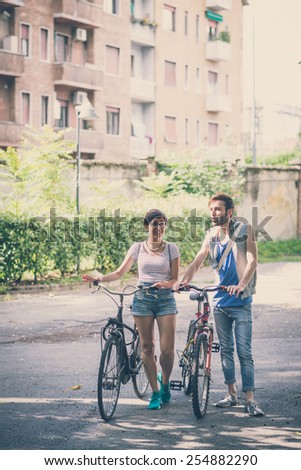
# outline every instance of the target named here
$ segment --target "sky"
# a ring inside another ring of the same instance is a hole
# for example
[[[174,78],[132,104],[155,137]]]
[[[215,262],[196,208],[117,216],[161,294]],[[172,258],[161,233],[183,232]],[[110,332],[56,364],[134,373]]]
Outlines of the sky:
[[[254,20],[254,49],[255,65],[254,69],[255,85],[255,99],[258,106],[264,105],[279,104],[301,107],[301,64],[297,64],[301,61],[301,0],[249,0],[250,5],[244,7],[244,88],[245,102],[247,106],[252,104],[253,96],[253,18]]]

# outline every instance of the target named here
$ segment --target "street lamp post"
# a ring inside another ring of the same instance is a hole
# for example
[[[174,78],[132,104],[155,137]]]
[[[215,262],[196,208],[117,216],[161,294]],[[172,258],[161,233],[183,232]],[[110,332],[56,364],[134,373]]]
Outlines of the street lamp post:
[[[255,0],[253,0],[252,11],[252,67],[253,68],[252,75],[253,97],[252,110],[252,162],[255,166],[257,162],[256,153],[257,149],[256,148],[256,93],[255,70]]]
[[[77,214],[80,215],[80,123],[81,119],[87,120],[91,120],[99,117],[96,112],[94,108],[88,99],[84,103],[75,107],[77,115],[76,139],[77,146],[76,147],[76,171],[77,169],[76,176],[76,202]]]

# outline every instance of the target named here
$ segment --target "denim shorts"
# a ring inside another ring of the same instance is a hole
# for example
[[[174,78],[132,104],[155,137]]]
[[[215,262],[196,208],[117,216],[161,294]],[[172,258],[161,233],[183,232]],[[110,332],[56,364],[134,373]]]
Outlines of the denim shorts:
[[[135,316],[151,316],[155,317],[174,314],[178,313],[173,291],[170,289],[158,289],[152,288],[147,291],[142,290],[135,293],[132,305],[132,314]],[[145,283],[140,283],[139,286],[146,286],[151,284]]]

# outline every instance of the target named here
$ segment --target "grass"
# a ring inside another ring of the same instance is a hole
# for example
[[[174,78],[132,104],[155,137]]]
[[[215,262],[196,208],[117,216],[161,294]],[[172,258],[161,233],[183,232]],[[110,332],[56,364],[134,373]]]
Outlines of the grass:
[[[259,263],[274,262],[301,262],[301,239],[293,239],[291,240],[267,241],[262,241],[258,242],[258,257]]]

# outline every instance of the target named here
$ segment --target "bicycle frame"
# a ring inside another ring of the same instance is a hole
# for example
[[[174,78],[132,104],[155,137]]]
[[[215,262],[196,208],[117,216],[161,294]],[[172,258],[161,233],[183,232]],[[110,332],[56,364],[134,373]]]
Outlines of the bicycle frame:
[[[97,282],[97,288],[92,293],[96,292],[100,289],[103,289],[104,293],[110,297],[117,307],[117,313],[116,317],[110,317],[108,318],[105,326],[101,328],[100,336],[101,342],[101,351],[103,351],[103,341],[106,341],[110,335],[117,335],[121,337],[123,350],[122,355],[124,363],[124,377],[121,383],[125,384],[129,381],[132,375],[135,374],[135,369],[131,368],[130,357],[126,347],[133,345],[137,339],[138,333],[135,324],[133,328],[123,322],[124,298],[126,296],[132,295],[141,289],[141,286],[128,293],[124,292],[115,292],[110,290],[105,286]],[[132,335],[130,342],[126,342],[125,333],[125,329],[129,331]],[[119,295],[119,304],[112,295]]]
[[[126,384],[132,378],[134,391],[137,397],[141,399],[146,392],[149,383],[144,368],[141,356],[141,348],[139,335],[135,325],[132,327],[124,323],[123,319],[124,297],[135,293],[142,288],[136,288],[131,292],[125,292],[126,287],[123,292],[111,291],[100,283],[96,283],[97,287],[93,292],[95,292],[101,288],[113,300],[117,307],[117,314],[115,318],[109,317],[104,327],[101,328],[101,354],[98,375],[97,395],[98,399],[98,405],[101,417],[106,421],[110,420],[114,415],[119,397],[121,384]],[[119,303],[117,302],[113,296],[119,296]],[[129,341],[126,337],[127,330],[130,334]]]
[[[206,366],[206,374],[209,375],[211,368],[211,357],[213,341],[213,324],[209,323],[210,307],[207,291],[202,291],[202,297],[198,301],[198,305],[196,314],[197,320],[196,319],[197,325],[197,330],[195,334],[194,341],[194,345],[196,341],[197,335],[202,334],[206,334],[208,339],[208,351],[206,363],[205,368]],[[203,312],[200,311],[203,306]]]
[[[206,375],[210,376],[211,368],[211,362],[212,352],[219,352],[219,344],[213,342],[213,324],[209,322],[209,318],[211,311],[208,295],[208,292],[212,292],[220,289],[224,289],[224,286],[212,286],[201,289],[193,285],[180,287],[180,291],[188,291],[190,290],[195,291],[190,294],[190,300],[197,300],[196,319],[191,326],[195,325],[196,330],[192,339],[188,340],[181,355],[180,362],[183,361],[189,366],[192,357],[187,356],[187,352],[192,343],[195,345],[199,334],[204,334],[207,336],[208,352],[206,360],[205,369]],[[172,381],[171,388],[175,390],[181,390],[184,384],[180,381]]]
[[[120,293],[119,296],[119,305],[115,300],[105,288],[105,293],[114,301],[117,306],[117,313],[116,317],[110,317],[108,318],[105,326],[101,328],[100,335],[101,347],[101,351],[103,351],[104,345],[103,341],[107,341],[108,337],[111,335],[115,335],[121,337],[123,365],[124,371],[124,376],[121,383],[126,384],[130,379],[131,375],[133,372],[130,364],[129,355],[127,350],[127,346],[134,344],[137,338],[138,334],[136,329],[129,326],[124,323],[123,320],[124,298],[124,294]],[[132,334],[131,341],[128,343],[126,342],[125,333],[125,328]]]

